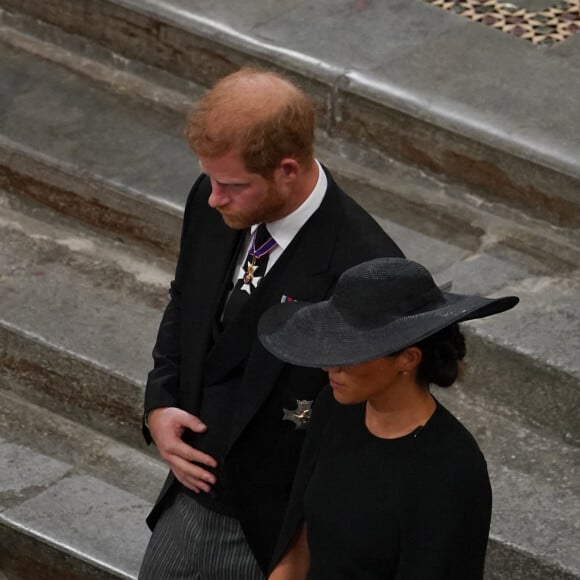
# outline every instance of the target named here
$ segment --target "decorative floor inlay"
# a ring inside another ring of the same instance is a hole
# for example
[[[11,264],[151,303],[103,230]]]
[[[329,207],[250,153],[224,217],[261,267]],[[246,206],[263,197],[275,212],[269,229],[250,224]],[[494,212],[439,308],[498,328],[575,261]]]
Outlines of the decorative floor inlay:
[[[511,2],[496,0],[426,0],[434,5],[523,39],[529,40],[536,45],[543,46],[549,46],[567,39],[580,30],[580,0],[572,0],[552,2],[547,8],[535,11],[529,10],[521,6],[524,2],[515,0]]]

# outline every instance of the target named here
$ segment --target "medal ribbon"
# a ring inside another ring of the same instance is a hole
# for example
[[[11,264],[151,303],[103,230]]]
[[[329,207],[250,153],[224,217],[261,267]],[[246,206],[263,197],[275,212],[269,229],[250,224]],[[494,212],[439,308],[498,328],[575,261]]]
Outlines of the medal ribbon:
[[[250,254],[257,259],[261,258],[269,253],[278,245],[276,241],[271,237],[258,248],[255,248],[255,237],[254,237],[250,251]]]

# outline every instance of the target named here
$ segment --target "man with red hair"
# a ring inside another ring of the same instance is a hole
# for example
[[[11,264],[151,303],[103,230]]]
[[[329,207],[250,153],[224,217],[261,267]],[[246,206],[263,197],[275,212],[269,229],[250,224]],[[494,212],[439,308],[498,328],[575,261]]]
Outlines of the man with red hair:
[[[268,353],[257,340],[256,326],[261,313],[275,303],[290,300],[316,301],[328,296],[341,273],[350,266],[379,256],[402,256],[398,247],[371,217],[336,185],[330,174],[313,155],[315,115],[311,101],[299,88],[275,73],[244,69],[220,80],[195,108],[186,128],[186,138],[200,162],[202,174],[193,185],[185,209],[179,259],[153,353],[155,365],[147,380],[144,411],[144,436],[155,443],[171,472],[147,522],[154,531],[140,570],[140,579],[196,578],[234,580],[265,577],[286,508],[312,402],[327,380],[321,371],[283,364]]]

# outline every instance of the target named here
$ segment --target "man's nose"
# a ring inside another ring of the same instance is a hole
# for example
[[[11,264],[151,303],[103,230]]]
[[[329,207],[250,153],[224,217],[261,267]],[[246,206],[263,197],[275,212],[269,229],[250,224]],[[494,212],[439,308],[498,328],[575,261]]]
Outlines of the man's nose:
[[[212,189],[210,195],[208,199],[208,203],[210,207],[215,208],[221,207],[228,204],[230,200],[228,196],[220,184],[212,179],[211,184]]]

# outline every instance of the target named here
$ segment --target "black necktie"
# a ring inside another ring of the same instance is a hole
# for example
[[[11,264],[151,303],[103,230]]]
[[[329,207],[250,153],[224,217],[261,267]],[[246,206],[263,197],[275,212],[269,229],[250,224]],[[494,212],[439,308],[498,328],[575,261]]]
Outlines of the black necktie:
[[[243,264],[244,276],[236,281],[234,288],[224,309],[222,321],[224,328],[233,321],[240,311],[265,274],[268,262],[269,254],[277,245],[275,241],[270,235],[265,225],[261,223],[258,227],[252,240],[248,254]]]

